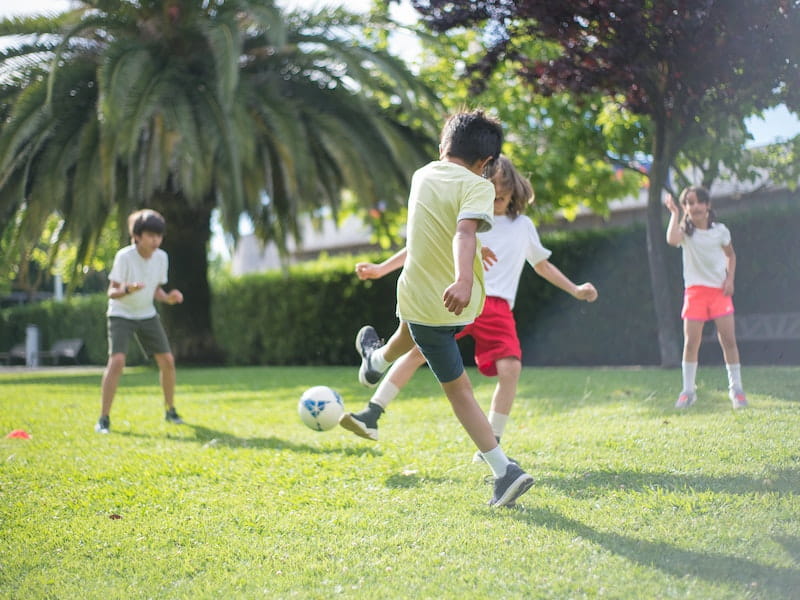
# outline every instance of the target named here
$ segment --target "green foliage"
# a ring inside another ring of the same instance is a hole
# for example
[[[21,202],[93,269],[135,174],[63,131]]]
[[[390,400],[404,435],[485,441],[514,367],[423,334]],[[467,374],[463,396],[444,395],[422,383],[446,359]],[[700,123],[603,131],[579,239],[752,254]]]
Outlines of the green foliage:
[[[474,446],[458,424],[433,377],[420,370],[381,421],[381,443],[365,441],[340,428],[320,434],[302,426],[295,403],[308,386],[326,383],[340,391],[349,410],[359,408],[368,397],[351,368],[277,368],[179,369],[176,406],[189,425],[165,424],[156,369],[132,368],[123,375],[111,415],[112,433],[103,437],[90,431],[99,411],[100,370],[0,373],[0,462],[3,466],[0,588],[8,598],[104,599],[109,598],[266,598],[421,599],[686,598],[692,600],[769,600],[795,597],[800,585],[800,499],[797,495],[798,368],[748,368],[745,373],[751,407],[741,414],[730,410],[723,368],[699,369],[699,403],[680,415],[671,408],[680,385],[680,373],[658,369],[525,369],[502,445],[535,476],[536,483],[514,509],[490,510],[487,466],[471,464]],[[470,372],[477,396],[486,409],[495,381]],[[13,428],[29,431],[31,440],[4,438]]]
[[[485,107],[497,116],[505,126],[506,140],[503,151],[532,182],[536,193],[535,213],[544,219],[559,210],[572,219],[580,207],[588,207],[600,214],[606,214],[609,201],[635,193],[642,183],[643,175],[627,167],[642,138],[642,126],[638,119],[625,111],[609,110],[609,100],[598,94],[577,103],[566,94],[543,95],[535,93],[519,74],[520,62],[510,59],[501,64],[476,86],[466,67],[479,62],[485,53],[480,30],[460,30],[435,37],[422,37],[424,58],[420,76],[439,92],[446,109],[452,112],[467,106]],[[554,57],[554,45],[531,38],[519,42],[526,56]]]
[[[361,282],[353,272],[356,261],[381,262],[387,255],[334,256],[290,267],[288,271],[249,275],[241,278],[219,277],[213,292],[213,325],[228,365],[356,365],[358,358],[353,348],[353,336],[362,324],[373,324],[381,335],[388,336],[396,328],[395,299],[397,272],[379,280]],[[542,242],[553,252],[550,260],[575,282],[591,281],[599,288],[599,299],[591,304],[576,301],[537,276],[529,267],[523,271],[515,312],[525,365],[604,365],[659,364],[654,306],[650,293],[643,225],[622,228],[545,234]],[[800,227],[800,214],[795,193],[772,199],[772,208],[729,214],[722,211],[721,220],[731,229],[737,256],[735,305],[739,314],[796,312],[795,300],[800,294],[800,279],[790,260],[767,260],[763,257],[784,257],[796,255],[796,233]],[[105,294],[89,298],[76,298],[60,303],[51,302],[0,311],[0,351],[23,340],[26,323],[39,324],[45,348],[59,338],[80,337],[87,341],[87,361],[98,365],[106,361]],[[743,364],[800,364],[800,341],[788,342],[739,342]],[[667,274],[670,292],[677,306],[682,298],[681,252],[670,248]],[[701,362],[721,363],[722,358],[717,343],[701,346]],[[471,365],[473,350],[469,337],[462,344],[464,359]],[[678,313],[670,319],[676,330],[681,326]],[[181,342],[172,335],[173,344]]]

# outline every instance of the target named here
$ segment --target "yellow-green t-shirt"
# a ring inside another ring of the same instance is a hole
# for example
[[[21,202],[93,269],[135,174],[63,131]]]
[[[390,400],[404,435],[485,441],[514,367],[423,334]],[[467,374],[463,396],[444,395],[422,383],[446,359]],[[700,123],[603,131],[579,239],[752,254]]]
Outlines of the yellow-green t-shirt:
[[[458,221],[464,219],[477,219],[480,223],[477,231],[488,231],[493,225],[493,205],[495,193],[493,184],[460,165],[446,161],[434,161],[416,171],[412,179],[409,200],[406,247],[407,255],[397,286],[397,312],[401,320],[431,326],[464,325],[471,323],[482,309],[485,294],[483,280],[483,273],[478,242],[473,266],[474,276],[470,303],[459,316],[449,312],[442,302],[445,289],[455,281],[455,266],[453,252],[453,241]]]

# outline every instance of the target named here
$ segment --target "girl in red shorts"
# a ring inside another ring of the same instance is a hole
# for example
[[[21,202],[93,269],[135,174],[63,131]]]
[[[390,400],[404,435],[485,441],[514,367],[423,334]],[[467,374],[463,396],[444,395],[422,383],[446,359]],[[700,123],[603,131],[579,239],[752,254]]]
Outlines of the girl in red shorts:
[[[742,385],[739,353],[735,337],[733,296],[736,259],[729,230],[721,223],[715,221],[708,191],[700,186],[692,186],[683,190],[679,199],[680,209],[669,194],[664,203],[671,214],[666,235],[668,244],[683,249],[684,302],[681,315],[684,322],[684,344],[682,364],[683,386],[675,407],[681,409],[691,406],[696,400],[696,388],[695,383],[703,326],[706,321],[714,319],[726,366],[729,384],[729,396],[734,410],[748,406]],[[685,216],[679,218],[681,207]]]
[[[521,349],[512,312],[522,270],[527,260],[539,276],[578,299],[593,302],[599,294],[591,283],[575,284],[548,260],[552,252],[543,247],[533,222],[523,213],[526,205],[533,202],[534,195],[530,182],[520,175],[508,158],[501,155],[487,170],[486,176],[495,184],[494,220],[493,229],[477,234],[482,246],[482,255],[485,267],[486,300],[481,313],[474,322],[466,326],[456,337],[471,336],[475,342],[475,360],[481,374],[498,378],[488,418],[496,437],[499,441],[509,417],[521,371]],[[395,362],[381,382],[365,409],[357,413],[345,413],[339,424],[363,438],[378,440],[378,419],[425,359],[417,347]],[[404,249],[380,264],[358,263],[355,271],[360,279],[376,279],[403,266],[405,255]]]

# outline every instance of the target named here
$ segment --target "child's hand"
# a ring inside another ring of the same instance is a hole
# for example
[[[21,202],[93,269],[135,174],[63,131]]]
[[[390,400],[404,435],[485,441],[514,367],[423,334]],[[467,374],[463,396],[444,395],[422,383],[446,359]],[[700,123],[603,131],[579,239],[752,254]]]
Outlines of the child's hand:
[[[731,279],[726,279],[723,284],[723,293],[725,296],[732,297],[734,294],[734,283]]]
[[[490,267],[498,261],[498,259],[496,255],[490,248],[482,246],[481,249],[481,259],[483,264],[484,270],[488,271]]]
[[[183,296],[181,292],[177,289],[172,289],[167,295],[166,302],[171,305],[183,303]]]
[[[578,286],[575,294],[575,298],[580,300],[584,300],[588,302],[593,302],[598,298],[598,293],[595,287],[591,283],[587,282],[582,284]]]
[[[471,298],[472,282],[456,281],[447,288],[443,295],[443,302],[448,311],[456,315],[460,315],[463,310],[469,303]]]
[[[356,263],[355,271],[357,275],[360,280],[376,279],[381,277],[377,264],[371,263],[362,263]]]
[[[124,284],[123,289],[126,294],[130,294],[140,290],[144,288],[145,284],[142,282],[136,282],[132,283]]]
[[[670,193],[667,193],[665,197],[664,203],[667,209],[672,213],[677,215],[679,213],[679,209],[672,196]]]

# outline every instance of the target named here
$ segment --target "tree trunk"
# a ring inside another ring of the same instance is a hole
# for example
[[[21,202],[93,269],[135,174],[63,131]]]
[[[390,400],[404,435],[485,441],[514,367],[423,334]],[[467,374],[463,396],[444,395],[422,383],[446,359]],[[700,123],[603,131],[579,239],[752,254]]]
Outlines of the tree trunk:
[[[169,255],[169,280],[164,290],[178,289],[184,294],[184,303],[175,306],[160,305],[160,313],[176,360],[184,363],[213,364],[221,362],[221,353],[214,337],[211,322],[211,296],[208,278],[207,248],[210,236],[210,218],[214,203],[210,196],[198,205],[190,205],[182,194],[164,192],[151,199],[150,206],[164,216],[167,225],[162,247]]]
[[[663,215],[662,195],[671,158],[666,138],[667,134],[662,127],[656,126],[653,157],[649,180],[650,184],[648,196],[646,229],[647,235],[647,249],[651,283],[658,336],[658,340],[662,367],[673,367],[680,366],[682,345],[679,333],[678,320],[679,310],[674,299],[677,292],[669,287],[667,274],[666,249],[667,245],[665,239],[666,225]]]

